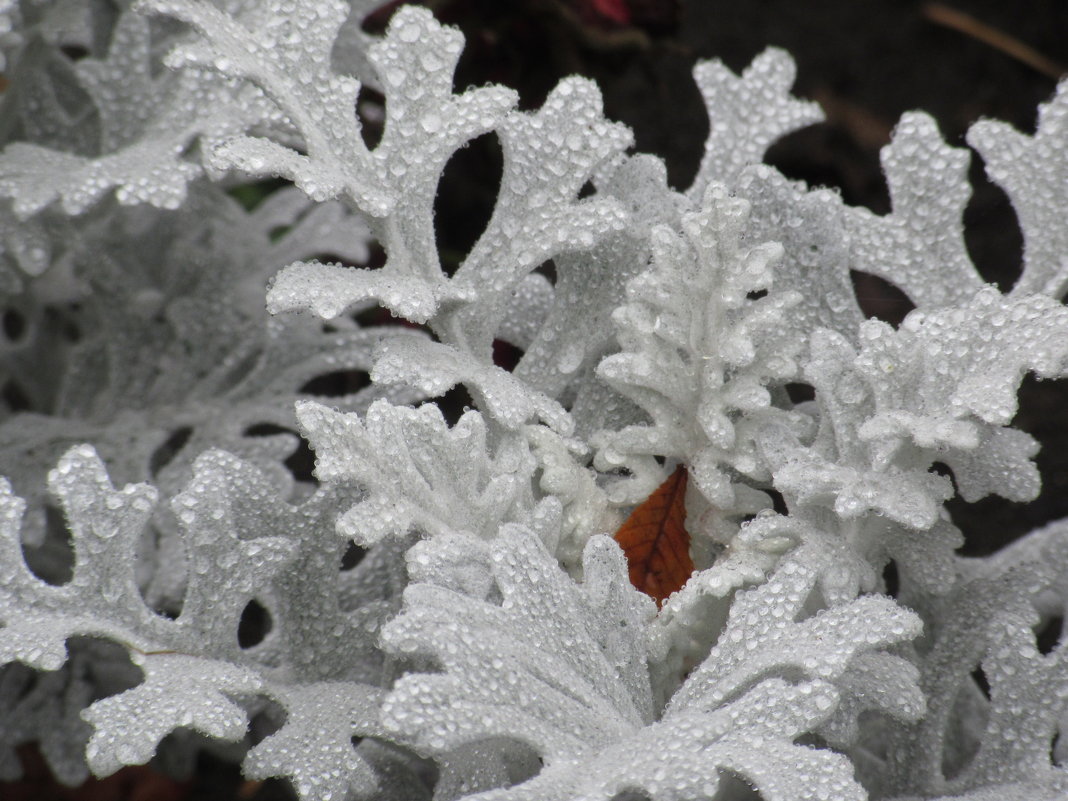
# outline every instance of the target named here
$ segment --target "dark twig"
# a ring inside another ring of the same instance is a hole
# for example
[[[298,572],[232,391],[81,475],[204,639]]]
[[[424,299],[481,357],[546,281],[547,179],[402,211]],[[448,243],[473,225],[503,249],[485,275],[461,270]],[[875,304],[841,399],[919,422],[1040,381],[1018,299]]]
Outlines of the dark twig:
[[[1038,72],[1058,80],[1068,72],[1068,68],[1052,60],[1027,44],[1004,32],[984,23],[965,13],[938,2],[931,2],[922,7],[922,15],[932,22],[957,31],[984,43],[1025,64]]]

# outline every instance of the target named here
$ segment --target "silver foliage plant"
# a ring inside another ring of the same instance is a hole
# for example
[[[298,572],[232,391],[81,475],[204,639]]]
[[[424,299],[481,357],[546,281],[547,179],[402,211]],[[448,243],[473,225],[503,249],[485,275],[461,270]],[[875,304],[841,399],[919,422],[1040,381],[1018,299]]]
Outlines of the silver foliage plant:
[[[963,538],[944,506],[953,495],[1031,500],[1039,491],[1035,439],[1012,427],[1022,377],[1061,378],[1068,366],[1068,84],[1042,109],[1034,136],[990,120],[973,125],[967,140],[1014,204],[1025,240],[1023,275],[1006,295],[982,281],[963,245],[969,152],[946,144],[926,114],[906,114],[882,156],[894,208],[884,216],[845,205],[836,193],[790,181],[760,161],[771,142],[822,117],[816,105],[790,97],[794,66],[785,52],[766,50],[740,76],[711,61],[693,71],[711,120],[704,160],[688,191],[670,189],[660,160],[632,152],[630,130],[604,118],[596,85],[564,78],[536,112],[517,112],[515,92],[499,86],[452,89],[463,38],[420,7],[401,7],[381,38],[362,32],[367,0],[0,0],[0,40],[10,84],[0,101],[0,277],[10,324],[1,343],[6,410],[0,430],[0,714],[0,777],[18,777],[17,745],[36,740],[59,779],[71,784],[154,758],[180,772],[203,747],[237,758],[249,778],[285,777],[302,801],[357,799],[518,801],[950,799],[1040,801],[1068,796],[1068,645],[1039,649],[1035,633],[1068,603],[1068,524],[1054,522],[984,559],[956,555]],[[688,470],[687,520],[696,572],[661,608],[630,585],[625,557],[608,534],[680,464]],[[488,131],[500,140],[505,166],[489,224],[455,272],[442,270],[432,222],[437,183],[452,153]],[[861,314],[849,273],[869,272],[899,287],[917,308],[896,328]],[[355,109],[363,85],[385,94],[382,140],[369,148]],[[247,212],[226,189],[268,176],[290,184]],[[301,433],[315,451],[317,484],[295,480],[287,465]],[[450,425],[432,398],[462,384],[476,406]],[[371,384],[324,398],[318,378],[365,370]],[[239,638],[242,618],[257,605],[271,621],[259,642]],[[523,353],[512,371],[493,364],[495,339]],[[896,599],[885,595],[884,570],[892,561],[900,581]],[[791,402],[789,383],[811,385],[814,401]],[[377,307],[413,325],[370,325]],[[382,267],[365,267],[374,242],[386,255]],[[357,545],[365,554],[353,568],[342,557]]]

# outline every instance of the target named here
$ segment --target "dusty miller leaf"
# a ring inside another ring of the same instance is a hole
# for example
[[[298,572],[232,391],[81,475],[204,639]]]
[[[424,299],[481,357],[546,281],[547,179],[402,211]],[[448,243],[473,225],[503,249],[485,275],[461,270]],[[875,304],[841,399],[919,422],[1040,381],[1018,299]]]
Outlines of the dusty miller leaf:
[[[989,120],[980,121],[969,129],[966,141],[982,155],[989,176],[1002,187],[1010,199],[1024,237],[1024,272],[1011,290],[1014,296],[1035,292],[1055,297],[1063,297],[1068,279],[1068,242],[1061,222],[1068,204],[1068,159],[1065,155],[1066,121],[1068,114],[1068,84],[1061,82],[1053,99],[1039,107],[1037,130],[1033,136],[1022,134],[1005,123]]]
[[[493,454],[488,451],[486,423],[478,412],[467,411],[450,430],[438,408],[431,404],[413,409],[378,401],[369,408],[364,418],[336,413],[316,403],[298,403],[297,416],[317,455],[317,475],[324,481],[355,482],[368,496],[338,520],[339,531],[361,544],[371,544],[387,536],[402,536],[414,528],[428,536],[451,531],[489,538],[498,525],[531,507],[530,484],[534,466],[525,441],[516,435],[502,437]]]
[[[840,699],[832,683],[846,672],[856,656],[917,635],[920,623],[888,599],[867,598],[796,623],[815,581],[815,572],[794,560],[764,587],[751,591],[737,604],[713,652],[676,693],[659,721],[655,721],[647,664],[652,604],[629,586],[623,554],[608,538],[591,538],[584,555],[585,583],[576,585],[558,567],[534,533],[520,525],[507,525],[488,547],[488,564],[500,594],[468,594],[455,585],[443,584],[420,565],[435,565],[437,551],[460,547],[456,540],[434,539],[418,546],[410,563],[414,583],[405,592],[405,612],[384,629],[384,646],[397,656],[430,656],[443,672],[402,676],[383,705],[383,723],[429,754],[444,754],[465,744],[500,737],[520,739],[534,747],[546,766],[536,777],[514,787],[480,792],[474,798],[498,801],[525,799],[608,799],[625,790],[643,790],[659,801],[715,794],[722,769],[746,776],[769,798],[864,798],[847,760],[837,755],[792,744],[795,737],[829,719]],[[484,544],[470,544],[471,558],[485,565]],[[768,607],[783,610],[782,616],[767,616]],[[896,669],[909,677],[908,666],[898,662]],[[916,707],[899,711],[914,719]]]
[[[607,383],[648,412],[652,425],[631,425],[618,432],[600,432],[593,438],[598,450],[594,465],[603,470],[625,465],[637,476],[617,483],[615,500],[634,502],[647,496],[663,477],[648,486],[648,481],[659,474],[652,461],[654,456],[678,458],[686,463],[694,483],[712,505],[731,507],[734,493],[727,467],[746,475],[762,476],[763,468],[754,454],[753,433],[767,419],[782,415],[772,408],[768,383],[787,380],[798,370],[794,358],[802,344],[782,332],[781,324],[798,298],[794,293],[772,293],[753,301],[747,294],[771,287],[773,265],[781,256],[781,247],[772,242],[749,247],[743,238],[749,210],[747,202],[728,197],[723,186],[715,185],[707,192],[702,210],[684,215],[682,236],[660,226],[653,234],[653,267],[628,284],[628,302],[612,314],[623,351],[604,358],[597,372]]]
[[[718,61],[701,62],[694,70],[694,76],[709,115],[710,129],[699,171],[687,194],[696,202],[714,181],[733,187],[742,169],[747,165],[760,163],[768,146],[781,137],[801,127],[822,121],[823,115],[816,104],[796,99],[789,94],[796,72],[793,60],[786,52],[776,48],[769,48],[754,59],[739,78]]]

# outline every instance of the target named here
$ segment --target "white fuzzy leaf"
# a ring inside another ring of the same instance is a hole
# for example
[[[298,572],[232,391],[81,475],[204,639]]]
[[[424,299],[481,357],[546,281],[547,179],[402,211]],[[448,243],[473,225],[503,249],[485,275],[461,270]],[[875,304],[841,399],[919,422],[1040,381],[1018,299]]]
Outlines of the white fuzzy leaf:
[[[438,539],[422,544],[412,565],[414,582],[405,593],[405,612],[384,629],[384,647],[399,657],[430,657],[442,672],[401,677],[383,705],[383,723],[427,753],[442,755],[488,738],[517,738],[533,747],[546,765],[537,776],[513,787],[489,790],[471,796],[482,801],[566,800],[607,801],[625,790],[644,791],[657,801],[714,795],[723,770],[741,774],[769,798],[862,799],[863,791],[853,782],[849,762],[838,755],[793,744],[794,738],[830,719],[840,700],[833,683],[846,674],[856,657],[916,636],[920,621],[885,598],[864,598],[798,622],[817,575],[798,558],[783,566],[770,583],[739,597],[713,651],[672,698],[659,721],[655,721],[647,665],[652,605],[630,586],[621,550],[607,538],[591,538],[584,553],[585,582],[576,585],[561,571],[534,533],[520,525],[507,525],[489,546],[489,565],[499,593],[468,594],[454,582],[440,583],[434,564],[441,549],[456,550],[461,541]],[[900,660],[884,663],[916,699],[912,667]],[[860,697],[870,697],[873,685],[860,671],[850,674]],[[894,709],[909,721],[922,712],[922,703]],[[485,564],[483,543],[470,543],[472,559]]]
[[[653,267],[628,284],[628,302],[613,314],[623,352],[605,357],[597,371],[604,380],[647,412],[653,424],[629,426],[618,432],[601,432],[593,439],[598,448],[595,464],[602,471],[626,465],[637,477],[617,483],[614,501],[639,502],[652,491],[637,463],[651,461],[653,456],[677,458],[688,464],[695,483],[711,504],[729,508],[734,500],[728,468],[753,477],[764,474],[748,431],[762,421],[785,417],[771,407],[767,384],[789,380],[797,368],[794,358],[802,344],[786,333],[782,324],[799,297],[793,293],[773,294],[751,301],[746,295],[771,286],[773,265],[781,258],[782,249],[772,242],[750,247],[744,238],[749,209],[747,202],[728,197],[723,186],[715,185],[706,193],[703,210],[684,215],[682,237],[663,226],[653,231]]]
[[[496,422],[507,429],[514,430],[529,422],[541,421],[558,433],[568,436],[574,427],[568,414],[556,401],[528,387],[506,371],[494,365],[482,363],[447,345],[417,339],[397,340],[382,343],[378,350],[372,375],[373,380],[385,384],[402,384],[414,386],[431,396],[442,394],[455,385],[463,383],[468,388],[479,405]]]
[[[367,497],[338,520],[339,531],[363,544],[371,544],[387,536],[403,536],[413,527],[428,535],[446,532],[464,532],[481,537],[491,537],[499,524],[531,506],[529,482],[534,466],[524,441],[505,438],[494,456],[487,452],[486,426],[479,412],[467,412],[450,430],[438,409],[430,404],[414,410],[379,401],[371,405],[363,421],[357,415],[343,415],[311,402],[298,403],[297,415],[317,454],[317,475],[323,480],[355,483],[367,492]]]
[[[844,214],[845,232],[852,244],[853,269],[882,277],[902,289],[918,307],[927,308],[967,302],[984,284],[971,262],[963,238],[962,215],[972,193],[967,176],[970,155],[967,150],[948,146],[944,142],[933,119],[923,113],[913,112],[903,115],[894,132],[892,143],[882,150],[881,159],[889,188],[893,210],[882,217],[862,208],[847,208]]]
[[[145,764],[153,755],[163,737],[180,727],[187,727],[214,738],[236,742],[244,737],[248,723],[248,713],[231,699],[235,696],[250,696],[260,689],[262,683],[253,671],[225,662],[172,653],[137,655],[134,660],[145,672],[145,680],[132,690],[95,702],[82,715],[95,729],[86,749],[86,755],[94,774],[107,776],[124,766]]]
[[[245,775],[255,780],[283,776],[290,778],[301,801],[344,801],[350,792],[369,796],[376,788],[377,782],[374,773],[353,746],[353,737],[384,734],[377,724],[378,704],[381,691],[376,688],[346,682],[300,685],[276,691],[273,696],[287,708],[287,718],[281,729],[251,749],[243,764]]]
[[[1037,130],[1033,136],[1022,134],[1006,123],[990,120],[979,121],[968,130],[967,141],[982,156],[988,175],[1005,191],[1012,203],[1024,240],[1024,272],[1011,290],[1013,296],[1040,293],[1060,298],[1068,287],[1068,238],[1062,224],[1068,203],[1068,159],[1065,155],[1065,143],[1068,136],[1068,83],[1061,81],[1053,99],[1039,107]]]
[[[796,99],[789,94],[796,72],[793,60],[786,52],[776,48],[769,48],[754,59],[739,78],[718,61],[701,62],[694,70],[694,76],[709,115],[710,130],[700,168],[687,194],[695,201],[701,198],[713,181],[734,186],[742,169],[747,165],[760,163],[768,146],[778,139],[799,128],[822,121],[823,115],[816,104]]]

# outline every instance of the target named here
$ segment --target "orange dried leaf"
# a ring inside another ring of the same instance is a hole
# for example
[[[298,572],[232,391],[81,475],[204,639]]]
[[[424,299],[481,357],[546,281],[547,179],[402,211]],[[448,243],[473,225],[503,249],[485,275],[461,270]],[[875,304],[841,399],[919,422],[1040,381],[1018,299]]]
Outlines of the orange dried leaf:
[[[684,501],[688,475],[684,467],[680,467],[642,503],[633,512],[614,535],[627,558],[631,583],[638,589],[654,598],[659,606],[671,594],[683,586],[694,569],[689,550],[690,538],[685,526],[685,508]]]

